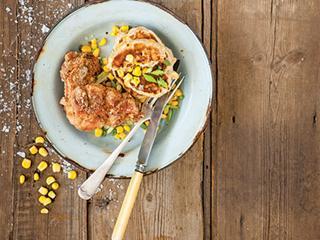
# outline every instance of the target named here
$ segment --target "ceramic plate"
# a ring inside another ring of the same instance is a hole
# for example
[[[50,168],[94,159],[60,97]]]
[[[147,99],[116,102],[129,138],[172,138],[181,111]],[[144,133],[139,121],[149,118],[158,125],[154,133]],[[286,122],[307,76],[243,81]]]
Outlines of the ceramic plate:
[[[179,70],[186,78],[182,87],[185,96],[180,108],[174,115],[168,126],[159,133],[152,151],[147,171],[152,172],[163,168],[181,157],[191,146],[203,129],[210,109],[212,90],[212,80],[210,64],[201,43],[189,27],[165,10],[149,3],[134,1],[107,1],[83,6],[67,16],[54,27],[47,37],[34,66],[33,106],[38,120],[48,139],[56,150],[64,157],[72,160],[83,167],[91,170],[96,169],[120,142],[111,136],[100,138],[95,138],[92,133],[80,132],[69,123],[59,102],[63,94],[63,85],[59,76],[59,70],[66,52],[79,49],[79,45],[87,42],[93,37],[102,38],[106,32],[110,32],[112,25],[144,26],[156,32],[166,45],[173,50],[174,55],[181,61]],[[142,130],[135,136],[109,172],[110,176],[131,176],[133,171],[144,132]],[[108,55],[113,45],[114,38],[107,34],[108,46],[103,48],[102,55]]]

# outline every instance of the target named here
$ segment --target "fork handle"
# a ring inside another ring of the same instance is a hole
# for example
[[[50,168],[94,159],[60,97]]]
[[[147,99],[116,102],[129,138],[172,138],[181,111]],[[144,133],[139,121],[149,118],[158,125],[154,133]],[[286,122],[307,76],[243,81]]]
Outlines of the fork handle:
[[[119,214],[112,234],[112,240],[122,240],[124,236],[129,219],[138,193],[143,176],[143,173],[136,171],[135,172],[130,182]]]
[[[125,138],[119,145],[104,162],[100,167],[96,169],[94,173],[80,186],[78,190],[78,194],[81,198],[85,200],[89,200],[97,191],[98,188],[102,182],[104,180],[105,176],[112,166],[114,162],[128,142],[139,128],[143,122],[147,120],[148,119],[140,119],[135,125]]]

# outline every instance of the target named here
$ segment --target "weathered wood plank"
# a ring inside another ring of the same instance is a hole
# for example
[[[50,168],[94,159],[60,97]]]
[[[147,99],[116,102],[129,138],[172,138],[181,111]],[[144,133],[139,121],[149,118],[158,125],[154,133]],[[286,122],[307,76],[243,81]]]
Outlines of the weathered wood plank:
[[[126,239],[203,239],[203,220],[202,193],[203,137],[200,138],[190,151],[180,160],[168,168],[157,173],[145,177],[127,230]],[[107,180],[103,183],[104,187],[98,195],[94,197],[89,207],[89,239],[110,239],[114,223],[118,214],[125,192],[129,180]],[[201,12],[202,10],[201,1],[183,0],[185,1],[152,1],[167,7],[183,19],[201,36],[202,16]]]
[[[16,56],[16,49],[18,45],[17,40],[17,28],[16,23],[11,19],[14,19],[16,15],[16,1],[0,1],[0,50],[1,54],[0,63],[0,187],[1,191],[0,198],[0,234],[1,238],[6,239],[12,238],[13,224],[13,209],[14,193],[13,189],[16,182],[15,176],[13,174],[13,154],[14,156],[13,146],[15,139],[15,129],[16,107],[16,103],[14,94],[10,94],[13,85],[17,75],[17,69],[16,65],[17,61]]]
[[[20,166],[20,157],[16,157],[10,161],[14,161],[14,178],[17,179],[21,172],[25,173],[29,180],[22,186],[18,186],[17,181],[14,188],[15,196],[15,202],[13,234],[13,239],[87,239],[86,224],[86,202],[80,200],[77,195],[77,185],[85,179],[85,174],[79,170],[79,178],[73,182],[68,181],[65,175],[54,174],[62,187],[57,192],[57,197],[52,206],[48,215],[40,215],[40,211],[41,207],[37,201],[38,195],[37,190],[40,185],[44,183],[45,177],[52,174],[51,170],[47,170],[39,183],[32,183],[32,177],[33,171],[23,171]],[[19,32],[18,66],[17,97],[17,112],[16,123],[17,127],[15,152],[23,150],[27,151],[27,146],[31,143],[34,137],[41,133],[35,119],[31,105],[32,77],[32,64],[42,43],[45,33],[64,15],[74,7],[82,3],[82,1],[73,0],[75,1],[19,1],[18,16],[17,21]],[[56,154],[52,150],[50,156],[45,159],[49,162],[54,161],[61,161]],[[34,161],[33,170],[39,162],[40,158]]]
[[[216,206],[214,217],[214,235],[216,239],[319,239],[319,196],[320,192],[319,157],[318,144],[319,140],[317,116],[319,101],[317,89],[319,89],[319,79],[317,63],[320,57],[319,45],[316,41],[319,37],[318,24],[320,16],[318,1],[264,1],[238,1],[218,1],[218,114],[217,159],[215,172]]]

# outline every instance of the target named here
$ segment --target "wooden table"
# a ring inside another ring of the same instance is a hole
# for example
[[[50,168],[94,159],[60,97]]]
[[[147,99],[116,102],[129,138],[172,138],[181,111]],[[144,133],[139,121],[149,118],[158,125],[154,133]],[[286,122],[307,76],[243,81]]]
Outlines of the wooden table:
[[[320,2],[315,0],[212,0],[160,0],[155,2],[170,9],[190,25],[201,39],[212,62],[212,67],[215,78],[215,88],[213,109],[206,131],[183,158],[168,168],[145,178],[127,232],[127,239],[181,239],[185,240],[212,239],[235,240],[239,239],[270,240],[280,239],[313,240],[320,239],[320,177],[319,146],[320,138],[318,116],[320,108],[319,96],[320,82],[319,72],[320,54]],[[75,239],[109,239],[129,180],[105,180],[101,192],[89,202],[80,200],[77,195],[77,187],[86,177],[86,173],[78,168],[79,177],[71,183],[64,175],[57,177],[61,184],[56,201],[49,215],[40,215],[37,200],[36,184],[29,180],[21,187],[18,182],[18,177],[22,172],[17,152],[25,149],[37,134],[41,133],[30,105],[32,82],[32,62],[47,30],[66,14],[82,4],[85,0],[1,0],[0,5],[0,48],[1,52],[0,71],[0,231],[0,239]],[[61,161],[56,154],[52,153],[50,159]]]

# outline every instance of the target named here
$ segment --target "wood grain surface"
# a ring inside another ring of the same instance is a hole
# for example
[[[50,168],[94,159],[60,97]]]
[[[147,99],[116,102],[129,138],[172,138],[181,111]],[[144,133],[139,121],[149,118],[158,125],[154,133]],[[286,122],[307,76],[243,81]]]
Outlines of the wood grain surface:
[[[127,229],[126,239],[187,240],[209,239],[226,240],[285,240],[320,240],[320,174],[318,121],[320,80],[319,75],[320,47],[319,42],[320,2],[313,0],[245,0],[241,1],[231,0],[158,0],[153,2],[171,10],[188,24],[202,40],[212,64],[215,89],[211,115],[204,133],[183,158],[164,170],[145,177]],[[0,187],[0,239],[28,240],[57,239],[97,240],[109,239],[129,181],[125,179],[106,179],[100,192],[90,202],[80,200],[76,193],[77,187],[88,175],[80,169],[68,165],[48,146],[51,161],[60,161],[65,168],[75,168],[80,176],[74,181],[67,180],[66,174],[55,175],[61,186],[49,215],[40,215],[37,200],[37,189],[44,181],[35,183],[29,179],[41,158],[33,159],[32,171],[21,170],[21,158],[18,153],[27,150],[34,137],[41,133],[34,116],[30,100],[32,85],[32,63],[47,31],[66,14],[82,4],[85,0],[18,0],[1,0],[0,5]],[[28,175],[27,182],[21,187],[17,181],[21,173]],[[52,174],[49,170],[44,176]]]

